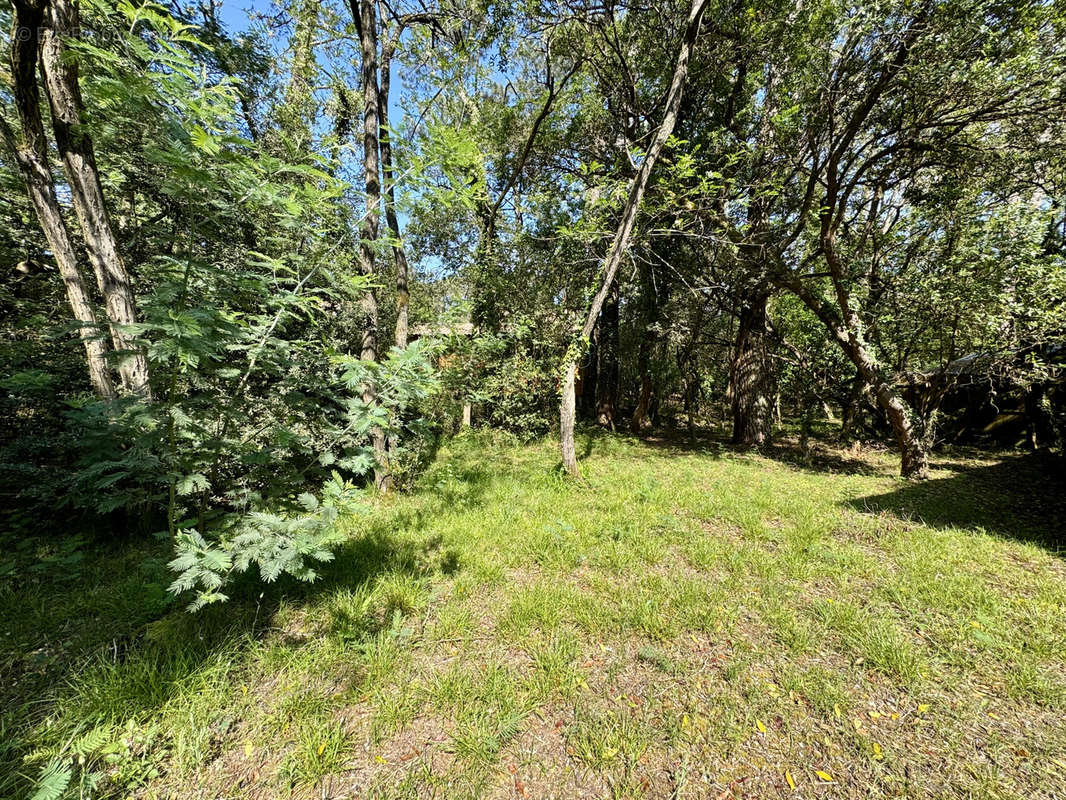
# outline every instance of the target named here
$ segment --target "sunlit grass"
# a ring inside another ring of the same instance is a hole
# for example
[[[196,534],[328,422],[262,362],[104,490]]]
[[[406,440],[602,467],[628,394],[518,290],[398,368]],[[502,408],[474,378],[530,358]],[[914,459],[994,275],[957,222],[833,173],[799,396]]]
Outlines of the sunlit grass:
[[[15,677],[4,718],[2,795],[16,790],[54,754],[70,754],[88,731],[83,771],[101,775],[100,796],[179,797],[190,784],[216,794],[254,785],[261,796],[504,796],[521,786],[528,796],[720,796],[738,786],[754,796],[787,796],[793,791],[837,796],[1052,797],[1066,781],[1066,617],[1066,569],[1046,537],[1055,533],[1057,487],[1021,459],[981,462],[953,456],[926,487],[900,483],[888,453],[817,465],[731,452],[711,442],[698,449],[605,436],[591,438],[580,482],[563,479],[552,442],[523,445],[489,434],[467,434],[448,444],[412,494],[375,501],[372,511],[341,522],[352,538],[317,585],[243,586],[231,603],[192,619],[165,606],[159,557],[139,585],[114,575],[140,569],[146,550],[113,550],[68,584],[24,584],[2,595],[9,632],[3,664]],[[1019,501],[1000,478],[1024,470],[1028,495]],[[1044,513],[1031,507],[1038,486],[1046,493]]]

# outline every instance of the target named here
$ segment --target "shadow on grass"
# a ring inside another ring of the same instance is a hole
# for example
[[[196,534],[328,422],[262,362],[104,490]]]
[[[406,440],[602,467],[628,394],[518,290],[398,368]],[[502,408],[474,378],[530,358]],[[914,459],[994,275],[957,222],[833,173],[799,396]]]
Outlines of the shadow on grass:
[[[936,460],[935,470],[952,470],[954,475],[918,483],[901,484],[899,488],[887,493],[858,498],[849,502],[852,507],[867,513],[889,513],[902,519],[919,521],[937,528],[981,529],[1000,536],[1037,544],[1061,555],[1066,552],[1066,464],[1061,455],[1036,453],[1023,455],[1007,455],[994,464]]]
[[[860,454],[852,454],[847,450],[812,440],[806,448],[797,440],[782,439],[774,441],[765,451],[767,457],[805,471],[823,474],[840,474],[873,476],[886,474],[886,470]],[[893,470],[898,471],[898,458],[894,463]]]
[[[245,653],[268,634],[288,646],[299,646],[306,632],[280,628],[276,613],[283,604],[307,604],[320,595],[344,590],[356,596],[368,596],[384,577],[402,584],[437,574],[452,574],[461,568],[457,552],[444,548],[441,537],[399,537],[397,531],[423,529],[428,522],[427,511],[385,507],[382,512],[352,520],[352,537],[335,551],[334,560],[319,566],[319,580],[309,584],[286,578],[264,585],[255,570],[238,577],[226,590],[231,599],[189,615],[183,608],[188,598],[173,599],[165,590],[173,576],[165,565],[170,556],[168,542],[85,545],[82,568],[74,574],[31,573],[0,582],[0,797],[29,796],[32,780],[44,762],[25,764],[24,756],[42,747],[68,748],[75,737],[97,726],[149,720],[171,702],[214,681],[225,682],[244,661]],[[331,611],[323,621],[330,633],[343,628],[346,642],[370,636],[387,624],[395,609],[387,591],[381,601],[343,619]],[[478,504],[492,479],[489,470],[470,465],[450,471],[440,487],[442,503]]]
[[[824,441],[811,439],[809,447],[804,448],[797,439],[778,436],[770,443],[760,447],[740,446],[732,443],[729,435],[723,431],[711,429],[698,429],[692,435],[686,430],[664,429],[646,433],[632,440],[672,455],[699,454],[719,456],[725,453],[756,453],[771,459],[805,471],[821,473],[876,475],[886,474],[884,469],[872,463],[860,454],[853,455]]]

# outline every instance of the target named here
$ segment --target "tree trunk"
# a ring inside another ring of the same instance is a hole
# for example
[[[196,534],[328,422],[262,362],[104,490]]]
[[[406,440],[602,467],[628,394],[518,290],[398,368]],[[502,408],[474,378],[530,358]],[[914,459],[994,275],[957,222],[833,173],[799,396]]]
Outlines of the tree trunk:
[[[579,370],[580,395],[579,410],[580,418],[594,421],[597,417],[599,351],[599,339],[602,334],[602,312],[600,319],[594,327],[585,361],[584,367]]]
[[[562,388],[560,416],[561,454],[564,468],[572,475],[577,475],[577,466],[574,435],[576,411],[576,386],[577,364],[576,360],[571,360],[566,364],[562,382]]]
[[[16,8],[16,16],[11,41],[11,60],[13,91],[21,125],[21,143],[4,120],[0,119],[0,129],[17,162],[42,228],[56,261],[86,354],[90,381],[96,394],[103,399],[113,399],[116,394],[107,363],[105,342],[100,335],[100,330],[87,287],[77,263],[76,254],[56,195],[40,108],[36,71],[39,49],[38,33],[42,21],[40,12],[19,4]]]
[[[741,307],[730,379],[733,422],[732,443],[745,446],[761,446],[769,440],[771,421],[771,368],[768,350],[767,304],[769,295],[763,291],[748,297]]]
[[[615,430],[615,423],[619,377],[618,351],[619,347],[619,290],[616,283],[607,295],[601,314],[599,323],[600,329],[597,344],[597,383],[596,416],[598,424],[611,430]]]
[[[349,0],[360,39],[364,101],[363,148],[364,152],[365,211],[359,246],[360,274],[371,282],[375,275],[375,249],[378,237],[381,199],[379,151],[379,101],[377,43],[377,24],[375,0]],[[378,362],[378,307],[375,289],[366,287],[361,305],[361,360],[368,362]],[[375,483],[379,490],[386,491],[391,487],[385,436],[381,429],[375,428],[371,433],[373,448],[377,462],[375,469]],[[373,381],[368,381],[363,388],[362,399],[369,407],[377,403],[377,394]]]
[[[380,69],[381,82],[380,93],[380,144],[381,164],[385,194],[384,199],[385,216],[388,227],[396,274],[397,313],[394,340],[396,346],[402,349],[408,346],[409,294],[410,273],[396,212],[395,189],[395,173],[393,165],[388,111],[391,76],[391,61],[394,44],[390,41],[383,47]]]
[[[641,267],[643,307],[642,325],[645,333],[639,342],[638,353],[637,374],[639,382],[638,401],[630,423],[631,432],[638,435],[647,424],[652,397],[651,356],[657,342],[658,304],[654,282],[650,267],[645,265]]]
[[[824,301],[812,294],[802,283],[802,279],[795,276],[784,283],[784,287],[793,291],[823,323],[831,335],[855,366],[860,377],[870,387],[877,402],[886,415],[896,437],[901,456],[901,473],[903,477],[920,480],[928,477],[928,460],[924,445],[913,426],[910,411],[889,382],[885,379],[877,362],[870,354],[858,333],[856,322],[853,318],[850,325],[842,323]]]
[[[848,394],[842,406],[842,414],[840,438],[843,443],[850,444],[855,435],[859,425],[859,419],[861,412],[861,406],[865,385],[861,375],[857,370],[848,390]]]
[[[561,447],[564,469],[575,478],[579,474],[574,444],[575,377],[582,346],[588,339],[614,281],[630,241],[638,212],[651,172],[676,124],[678,110],[687,74],[690,55],[699,31],[700,24],[707,0],[693,0],[686,23],[686,28],[667,97],[663,120],[630,186],[626,203],[604,263],[604,278],[590,305],[577,342],[568,349],[564,362],[560,422]]]
[[[75,34],[78,29],[77,9],[73,0],[50,0],[45,3],[44,23],[40,30],[40,56],[52,117],[54,135],[70,187],[74,205],[111,325],[112,341],[121,358],[118,369],[123,389],[149,400],[151,395],[146,354],[136,344],[128,330],[137,320],[136,306],[127,270],[121,259],[99,178],[92,141],[83,124],[83,104],[80,92],[77,63],[67,51],[63,39]]]
[[[286,158],[306,164],[311,158],[318,101],[315,97],[315,86],[318,69],[315,57],[315,40],[318,30],[322,4],[321,0],[302,0],[289,6],[293,28],[291,42],[291,65],[287,83],[284,89],[284,101],[275,107],[277,130],[274,136],[282,135],[284,139],[278,142]]]
[[[700,382],[698,373],[694,367],[695,351],[699,343],[704,315],[704,304],[701,298],[696,305],[692,327],[688,341],[683,347],[679,347],[676,352],[676,361],[679,375],[682,381],[683,397],[683,409],[686,417],[688,434],[690,443],[695,444],[696,438],[696,423],[695,419]]]
[[[1041,383],[1035,383],[1025,390],[1025,407],[1027,418],[1027,435],[1029,447],[1034,450],[1047,450],[1056,444],[1056,435],[1050,401],[1047,392],[1047,384]]]

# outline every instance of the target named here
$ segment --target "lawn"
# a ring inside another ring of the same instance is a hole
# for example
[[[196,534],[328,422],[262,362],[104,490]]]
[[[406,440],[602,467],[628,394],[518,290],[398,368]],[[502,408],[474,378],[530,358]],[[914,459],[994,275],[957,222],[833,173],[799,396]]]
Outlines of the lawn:
[[[168,598],[165,543],[99,545],[54,537],[5,543],[0,562],[0,704],[0,796],[22,796],[51,758],[77,765],[70,787],[95,785],[92,796],[268,798],[889,797],[1062,798],[1066,781],[1066,566],[1061,548],[1066,492],[1051,457],[954,451],[938,455],[930,483],[912,486],[894,477],[897,461],[889,452],[817,449],[812,459],[785,445],[765,455],[735,452],[711,439],[698,444],[597,435],[579,437],[583,480],[561,478],[552,441],[521,445],[500,436],[467,433],[446,445],[411,494],[390,496],[342,523],[351,537],[314,585],[243,583],[232,601],[192,616]]]

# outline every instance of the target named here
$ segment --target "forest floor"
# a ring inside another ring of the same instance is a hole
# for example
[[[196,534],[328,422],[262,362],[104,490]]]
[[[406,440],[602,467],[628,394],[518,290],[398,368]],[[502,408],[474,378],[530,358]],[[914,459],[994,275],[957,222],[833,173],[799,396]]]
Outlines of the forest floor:
[[[787,442],[764,455],[738,453],[712,439],[696,443],[599,435],[578,438],[584,476],[580,483],[563,479],[552,442],[521,445],[490,434],[467,434],[447,443],[412,493],[379,500],[363,515],[343,520],[352,537],[316,585],[243,586],[232,601],[191,616],[167,597],[166,543],[100,546],[74,539],[24,539],[0,552],[0,796],[19,796],[53,756],[80,762],[70,786],[97,781],[96,795],[172,798],[573,798],[600,797],[705,798],[777,797],[1062,798],[1066,783],[1066,489],[1051,457],[953,450],[936,456],[932,480],[919,486],[899,481],[891,453],[817,447],[810,458]]]

